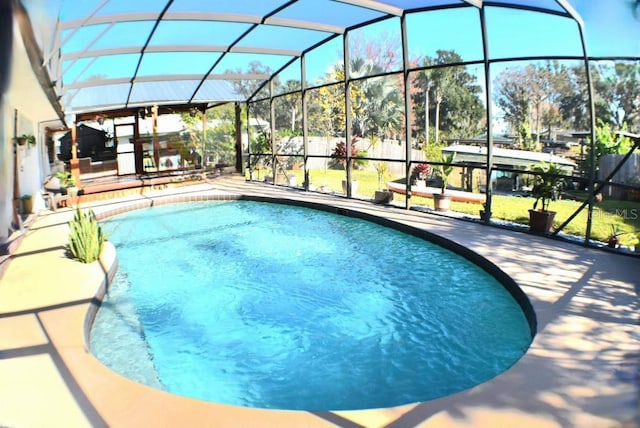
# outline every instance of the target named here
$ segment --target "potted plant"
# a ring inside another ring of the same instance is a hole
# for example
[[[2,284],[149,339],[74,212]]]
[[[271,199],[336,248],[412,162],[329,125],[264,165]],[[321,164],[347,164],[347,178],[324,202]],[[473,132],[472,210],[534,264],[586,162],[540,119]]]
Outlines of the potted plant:
[[[26,194],[21,197],[22,207],[22,209],[24,214],[31,214],[33,211],[33,200],[32,195],[28,194]]]
[[[387,189],[383,189],[383,185],[382,184],[388,174],[388,163],[380,161],[375,163],[374,167],[377,173],[378,185],[378,190],[374,194],[374,202],[379,203],[390,203],[393,199],[393,193]]]
[[[412,185],[426,186],[426,179],[432,174],[432,169],[430,165],[426,163],[418,163],[413,167],[410,178]]]
[[[562,169],[557,164],[551,163],[541,163],[532,167],[531,170],[538,173],[535,178],[533,187],[531,192],[535,200],[532,209],[529,210],[530,220],[530,232],[546,234],[551,230],[556,213],[555,211],[549,211],[549,203],[558,199],[563,181],[558,175],[562,173]],[[540,209],[537,208],[540,202]]]
[[[35,145],[35,139],[34,135],[28,134],[24,134],[16,138],[16,141],[18,145],[23,146],[26,144]]]
[[[441,155],[441,163],[435,167],[436,174],[441,180],[441,191],[439,194],[435,193],[433,195],[435,211],[448,211],[450,207],[450,197],[445,193],[448,186],[448,180],[450,175],[454,168],[453,163],[455,156],[455,152],[448,155]]]
[[[68,171],[59,171],[56,175],[60,182],[60,185],[63,190],[63,194],[67,193],[72,196],[77,196],[78,188],[76,187],[76,183],[75,179],[72,174]]]
[[[357,136],[353,136],[351,140],[350,149],[350,154],[351,162],[347,162],[346,155],[347,157],[347,146],[343,140],[337,143],[331,155],[334,161],[334,164],[340,164],[345,171],[353,166],[362,167],[366,164],[366,160],[356,158],[365,156],[368,154],[363,151],[359,151],[356,145]],[[347,191],[347,181],[343,179],[342,184],[343,193],[348,195],[356,192],[358,186],[358,182],[352,179],[351,181],[350,192]]]
[[[630,249],[633,243],[635,253],[636,252],[640,252],[640,248],[638,244],[638,238],[640,238],[640,234],[635,233],[637,232],[623,230],[618,224],[611,224],[611,233],[607,240],[607,246],[610,248],[618,248],[622,245],[628,245]],[[619,238],[624,235],[628,235],[630,237],[627,239],[621,239]]]

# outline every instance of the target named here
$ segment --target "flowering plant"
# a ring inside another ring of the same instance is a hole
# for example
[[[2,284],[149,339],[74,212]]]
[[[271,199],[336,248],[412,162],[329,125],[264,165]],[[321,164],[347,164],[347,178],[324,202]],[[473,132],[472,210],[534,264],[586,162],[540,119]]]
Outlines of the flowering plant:
[[[426,163],[420,163],[415,165],[412,171],[411,175],[411,179],[413,180],[420,179],[424,179],[431,175],[432,169],[430,165]]]
[[[333,150],[331,155],[334,165],[340,165],[344,168],[346,168],[347,145],[344,141],[339,141],[336,145]],[[353,165],[358,169],[362,167],[366,166],[367,161],[359,158],[367,156],[367,152],[359,150],[356,145],[357,139],[356,135],[351,139],[350,150],[350,158],[353,159]]]

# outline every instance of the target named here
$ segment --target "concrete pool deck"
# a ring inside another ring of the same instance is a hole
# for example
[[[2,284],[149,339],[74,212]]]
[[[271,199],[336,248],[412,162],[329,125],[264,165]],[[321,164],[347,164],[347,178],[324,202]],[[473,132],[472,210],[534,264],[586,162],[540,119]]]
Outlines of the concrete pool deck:
[[[67,223],[73,212],[69,209],[41,213],[31,224],[0,280],[0,427],[136,427],[140,426],[283,427],[343,426],[348,427],[635,427],[640,423],[638,373],[640,329],[638,325],[638,288],[640,284],[640,259],[522,233],[365,202],[248,182],[234,176],[200,184],[84,204],[99,215],[176,200],[204,199],[244,194],[267,199],[307,201],[370,214],[442,235],[482,255],[511,276],[528,296],[537,315],[537,335],[525,356],[506,372],[481,385],[440,399],[388,409],[341,412],[285,412],[240,408],[180,397],[137,384],[106,369],[89,352],[85,341],[87,314],[97,304],[96,297],[118,260],[111,246],[106,249],[102,263],[84,265],[66,257]]]

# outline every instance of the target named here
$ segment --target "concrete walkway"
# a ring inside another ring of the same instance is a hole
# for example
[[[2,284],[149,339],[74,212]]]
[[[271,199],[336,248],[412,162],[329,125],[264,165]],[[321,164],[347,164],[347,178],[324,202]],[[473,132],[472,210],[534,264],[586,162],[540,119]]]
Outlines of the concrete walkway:
[[[514,279],[530,299],[537,316],[538,332],[527,354],[507,372],[477,387],[437,400],[389,409],[345,412],[283,412],[241,408],[180,397],[137,384],[108,370],[91,355],[86,346],[87,314],[98,306],[95,298],[118,263],[113,247],[108,247],[101,262],[85,265],[67,258],[65,248],[71,209],[42,213],[31,226],[0,281],[0,427],[64,427],[111,426],[115,427],[164,426],[260,427],[264,426],[429,427],[634,427],[639,425],[638,374],[640,328],[638,324],[638,287],[640,283],[640,259],[483,225],[330,196],[297,191],[260,184],[250,184],[236,178],[224,178],[207,183],[91,204],[98,216],[176,200],[206,199],[243,194],[278,200],[286,199],[325,204],[377,216],[447,237],[487,258]]]

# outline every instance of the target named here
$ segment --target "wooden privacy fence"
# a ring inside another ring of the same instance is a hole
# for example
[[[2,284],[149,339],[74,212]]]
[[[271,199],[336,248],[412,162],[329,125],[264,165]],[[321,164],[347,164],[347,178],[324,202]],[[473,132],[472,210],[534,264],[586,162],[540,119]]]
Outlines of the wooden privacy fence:
[[[636,187],[640,187],[640,153],[633,153],[627,161],[614,176],[611,181],[614,183],[621,184],[631,185]],[[601,156],[599,160],[599,171],[598,176],[602,179],[608,176],[625,155],[613,154]],[[618,199],[627,199],[628,193],[627,189],[614,186],[606,186],[602,193],[605,198]]]

